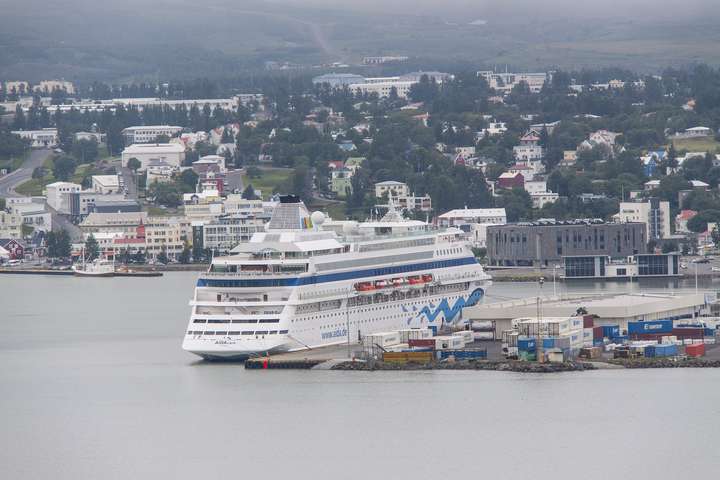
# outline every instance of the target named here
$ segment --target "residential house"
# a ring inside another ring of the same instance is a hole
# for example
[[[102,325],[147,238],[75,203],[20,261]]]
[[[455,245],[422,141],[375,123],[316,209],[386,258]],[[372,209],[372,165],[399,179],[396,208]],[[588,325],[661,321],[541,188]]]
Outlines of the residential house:
[[[8,253],[9,260],[21,260],[25,258],[26,248],[23,242],[18,238],[0,238],[0,248],[1,248]]]
[[[49,148],[57,146],[59,141],[57,128],[44,128],[40,130],[17,130],[10,132],[15,135],[16,135],[25,140],[29,141],[31,147],[36,148]]]
[[[498,178],[496,184],[497,188],[507,189],[520,188],[524,188],[525,179],[522,173],[516,172],[517,173],[503,172]]]
[[[159,136],[171,138],[176,136],[182,132],[183,128],[179,126],[159,125],[155,125],[153,126],[136,126],[128,127],[122,130],[123,137],[125,146],[130,146],[134,144],[156,143]]]
[[[93,175],[91,178],[91,189],[96,192],[102,194],[113,194],[121,192],[121,184],[119,175]]]
[[[385,194],[390,198],[401,196],[409,196],[409,189],[408,185],[402,182],[394,181],[385,181],[383,182],[379,182],[375,184],[375,194],[376,198],[382,198]]]

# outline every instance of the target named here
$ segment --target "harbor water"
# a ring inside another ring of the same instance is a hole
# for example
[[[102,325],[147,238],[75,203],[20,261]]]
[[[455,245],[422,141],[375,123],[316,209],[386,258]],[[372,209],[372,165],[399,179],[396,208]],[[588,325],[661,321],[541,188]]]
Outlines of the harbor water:
[[[717,445],[720,435],[720,369],[609,370],[543,375],[474,371],[387,372],[248,371],[238,364],[203,363],[179,348],[187,322],[195,273],[170,273],[161,278],[89,278],[0,275],[0,466],[3,479],[132,479],[291,478],[295,479],[452,478],[481,474],[484,478],[589,479],[623,478],[648,479],[714,476],[717,470]],[[537,283],[495,283],[485,300],[489,301],[537,295]],[[558,291],[628,291],[628,283],[556,284]],[[694,291],[694,280],[634,284],[633,289]],[[718,288],[720,283],[703,280],[700,289]],[[551,280],[543,285],[543,294],[553,294]]]

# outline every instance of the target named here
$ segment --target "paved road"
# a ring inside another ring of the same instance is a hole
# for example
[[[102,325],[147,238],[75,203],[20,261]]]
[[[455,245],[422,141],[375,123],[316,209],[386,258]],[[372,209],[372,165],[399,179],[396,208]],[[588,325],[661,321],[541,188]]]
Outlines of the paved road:
[[[28,158],[23,163],[21,167],[7,175],[0,178],[0,197],[16,197],[23,196],[15,192],[15,188],[26,181],[31,179],[33,170],[38,167],[42,166],[46,159],[52,155],[52,150],[46,149],[40,149],[38,150],[32,150]]]

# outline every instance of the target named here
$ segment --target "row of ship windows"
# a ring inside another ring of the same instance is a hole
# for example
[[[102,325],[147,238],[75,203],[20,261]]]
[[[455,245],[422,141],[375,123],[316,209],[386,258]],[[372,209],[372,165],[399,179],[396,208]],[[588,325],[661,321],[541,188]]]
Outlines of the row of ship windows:
[[[456,253],[460,253],[462,252],[462,248],[453,248],[451,249],[442,249],[437,251],[438,255],[446,255]]]
[[[279,323],[280,319],[237,319],[229,320],[231,319],[194,319],[193,322],[195,324],[225,324],[229,323],[238,324],[246,324],[267,323]]]
[[[262,335],[283,334],[287,334],[289,330],[285,330],[255,331],[194,331],[188,330],[187,334],[190,335],[206,335],[204,336],[213,335],[227,336],[246,335]]]

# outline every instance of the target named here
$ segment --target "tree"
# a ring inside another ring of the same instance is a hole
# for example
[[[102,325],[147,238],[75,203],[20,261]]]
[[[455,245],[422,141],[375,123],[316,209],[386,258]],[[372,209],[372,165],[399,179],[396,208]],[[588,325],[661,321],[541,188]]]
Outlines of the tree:
[[[53,174],[56,179],[62,181],[66,181],[70,179],[75,170],[76,165],[74,158],[64,155],[57,158],[53,161]]]
[[[178,258],[178,259],[181,264],[186,264],[190,263],[191,257],[191,251],[186,242],[183,249]]]
[[[251,166],[247,168],[247,174],[249,178],[261,178],[262,176],[262,171],[259,167],[255,166]]]
[[[169,261],[167,254],[167,249],[165,245],[163,245],[160,252],[157,257],[157,261],[162,264],[167,264]]]
[[[198,176],[192,169],[188,169],[183,171],[180,175],[180,181],[182,185],[180,185],[184,193],[190,193],[195,191],[198,181]]]
[[[254,200],[258,199],[258,198],[252,185],[253,184],[249,184],[244,190],[242,193],[242,198],[248,200]]]
[[[129,159],[127,163],[127,167],[132,170],[135,174],[137,174],[137,170],[143,165],[141,163],[137,158],[133,157]]]
[[[85,243],[84,252],[84,256],[87,261],[91,261],[97,259],[99,256],[99,245],[96,239],[92,233],[87,237]]]
[[[71,244],[69,234],[64,229],[57,231],[52,231],[48,233],[46,241],[49,258],[66,258],[70,256],[71,252]]]
[[[82,164],[95,162],[99,154],[97,141],[93,140],[78,140],[73,142],[72,147],[72,153],[75,157]]]
[[[720,246],[720,232],[716,226],[711,232],[711,236],[712,240],[715,245],[716,246]]]
[[[132,259],[135,263],[142,264],[146,262],[146,258],[145,253],[141,250],[139,248],[133,256]]]

